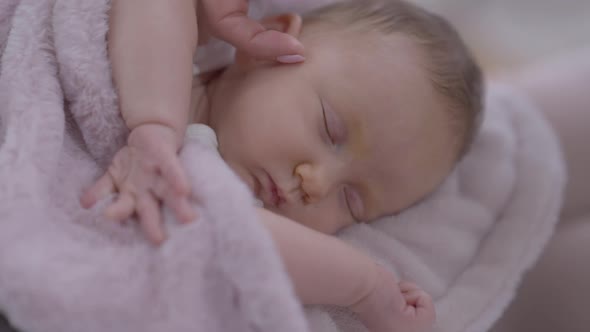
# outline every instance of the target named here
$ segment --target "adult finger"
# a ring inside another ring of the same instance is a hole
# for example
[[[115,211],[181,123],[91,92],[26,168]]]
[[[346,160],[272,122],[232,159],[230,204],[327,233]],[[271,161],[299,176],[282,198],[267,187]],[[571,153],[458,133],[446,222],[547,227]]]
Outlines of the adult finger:
[[[87,209],[93,207],[96,203],[98,201],[108,195],[116,192],[116,188],[112,178],[108,172],[107,172],[89,188],[85,190],[80,198],[80,203],[82,207]]]
[[[215,0],[202,0],[208,18],[213,35],[226,41],[256,58],[292,63],[293,62],[300,62],[304,60],[302,56],[304,49],[302,44],[294,37],[288,34],[267,29],[261,24],[247,17],[248,5],[248,0],[227,0],[223,1]]]
[[[106,217],[112,220],[119,221],[123,221],[129,218],[134,213],[135,209],[135,201],[134,196],[130,193],[126,192],[122,192],[117,198],[117,200],[106,209],[105,213]]]
[[[151,194],[147,193],[137,196],[137,213],[140,225],[144,233],[153,244],[160,245],[165,239],[165,235],[163,230],[161,216],[158,202]]]

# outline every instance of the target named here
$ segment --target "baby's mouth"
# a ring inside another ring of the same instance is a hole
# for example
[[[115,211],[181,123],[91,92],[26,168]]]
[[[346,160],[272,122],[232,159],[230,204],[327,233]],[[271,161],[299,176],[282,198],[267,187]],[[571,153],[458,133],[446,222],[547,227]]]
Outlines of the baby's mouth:
[[[274,181],[270,175],[269,176],[269,177],[271,185],[271,193],[272,191],[274,205],[277,207],[286,201],[285,200],[284,195],[283,195],[281,190],[278,186]]]
[[[272,177],[268,172],[264,171],[261,178],[254,176],[255,182],[255,195],[263,202],[265,206],[270,207],[278,207],[286,201],[282,192],[280,188],[276,183]]]

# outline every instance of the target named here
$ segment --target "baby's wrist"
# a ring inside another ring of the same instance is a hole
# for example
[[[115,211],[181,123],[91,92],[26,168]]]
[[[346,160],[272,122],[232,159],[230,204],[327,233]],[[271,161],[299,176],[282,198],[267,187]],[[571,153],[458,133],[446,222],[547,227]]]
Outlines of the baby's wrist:
[[[356,313],[359,313],[365,310],[375,296],[375,294],[378,290],[380,282],[379,281],[382,277],[383,271],[383,267],[376,263],[375,262],[374,267],[371,271],[367,271],[368,275],[368,279],[367,283],[364,288],[362,293],[354,303],[349,306],[349,309]]]
[[[167,143],[177,151],[182,145],[184,137],[184,131],[173,126],[158,122],[145,122],[130,128],[130,133],[127,141],[128,145],[141,145],[142,141],[146,140],[147,136],[158,136],[163,141]]]
[[[379,264],[375,263],[375,268],[373,274],[372,280],[363,297],[349,307],[354,312],[362,318],[381,309],[385,304],[390,305],[393,298],[397,298],[398,293],[401,294],[397,280],[392,273]],[[395,296],[392,292],[396,292]]]

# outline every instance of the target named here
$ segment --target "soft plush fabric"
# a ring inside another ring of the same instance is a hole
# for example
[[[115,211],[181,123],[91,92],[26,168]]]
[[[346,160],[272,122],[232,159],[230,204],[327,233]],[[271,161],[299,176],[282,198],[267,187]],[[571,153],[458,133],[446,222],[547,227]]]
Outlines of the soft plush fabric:
[[[196,196],[194,206],[202,217],[198,223],[181,226],[165,211],[170,238],[159,250],[148,245],[132,221],[121,227],[101,218],[101,205],[87,212],[79,207],[78,197],[82,188],[96,178],[125,139],[126,131],[119,114],[106,54],[108,0],[0,0],[0,185],[0,309],[17,328],[30,332],[105,331],[304,331],[324,332],[364,330],[347,310],[325,307],[308,308],[304,317],[268,235],[257,222],[249,192],[216,154],[196,141],[188,141],[181,154]],[[510,301],[523,273],[534,263],[552,232],[560,208],[565,177],[563,163],[555,136],[537,110],[510,88],[492,86],[487,98],[485,121],[472,149],[436,193],[418,205],[397,216],[346,229],[337,236],[360,248],[402,277],[417,282],[434,296],[438,317],[435,331],[446,332],[486,331]]]

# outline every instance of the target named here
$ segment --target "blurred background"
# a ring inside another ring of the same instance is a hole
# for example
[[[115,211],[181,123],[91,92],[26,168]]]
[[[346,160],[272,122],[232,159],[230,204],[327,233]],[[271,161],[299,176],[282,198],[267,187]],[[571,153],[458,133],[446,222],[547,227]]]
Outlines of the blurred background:
[[[460,32],[485,69],[492,75],[498,74],[520,68],[524,65],[563,53],[590,46],[590,0],[414,0],[412,1],[442,15],[450,20]]]

